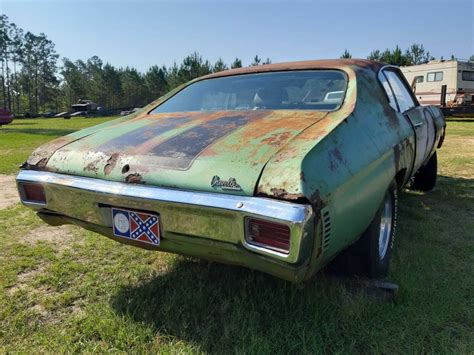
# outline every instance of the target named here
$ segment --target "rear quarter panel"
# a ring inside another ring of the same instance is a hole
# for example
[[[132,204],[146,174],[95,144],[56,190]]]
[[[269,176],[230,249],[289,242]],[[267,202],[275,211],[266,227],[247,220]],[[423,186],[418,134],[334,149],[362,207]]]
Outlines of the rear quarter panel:
[[[318,214],[330,214],[330,232],[329,241],[320,247],[318,255],[320,267],[340,251],[355,241],[368,226],[381,202],[387,188],[398,172],[402,171],[399,184],[404,184],[409,177],[414,154],[413,147],[414,142],[413,129],[405,117],[397,113],[389,106],[388,101],[373,69],[356,67],[351,81],[356,84],[346,96],[356,95],[357,100],[349,113],[347,110],[332,112],[324,119],[301,134],[287,146],[285,150],[272,159],[267,165],[260,180],[259,191],[269,195],[275,195],[275,191],[285,190],[287,199],[303,197],[309,200]],[[328,236],[324,236],[319,240],[323,240]]]

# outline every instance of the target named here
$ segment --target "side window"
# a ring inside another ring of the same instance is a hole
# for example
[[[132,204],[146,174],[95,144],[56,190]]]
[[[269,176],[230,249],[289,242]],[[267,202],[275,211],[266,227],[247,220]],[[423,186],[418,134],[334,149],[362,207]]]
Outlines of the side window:
[[[416,76],[415,78],[415,82],[418,83],[422,83],[424,80],[424,78],[421,74],[421,76]]]
[[[404,112],[416,106],[416,104],[413,99],[411,94],[400,78],[397,72],[392,70],[385,70],[383,73],[385,74],[390,85],[393,91],[393,93],[396,98],[399,107],[399,111],[403,113]]]
[[[443,79],[443,72],[441,71],[437,72],[429,72],[427,75],[427,81],[429,82],[433,82],[442,81]]]
[[[474,71],[470,71],[464,70],[462,72],[462,80],[465,81],[474,81]]]
[[[382,71],[379,75],[379,79],[388,97],[390,106],[396,111],[398,111],[398,108],[397,103],[393,94],[392,90],[384,73]]]

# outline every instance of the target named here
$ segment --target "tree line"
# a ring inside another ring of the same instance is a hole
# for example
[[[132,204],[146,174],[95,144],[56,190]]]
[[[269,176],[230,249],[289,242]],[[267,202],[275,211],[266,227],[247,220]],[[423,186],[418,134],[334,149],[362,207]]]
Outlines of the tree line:
[[[237,57],[230,65],[219,59],[214,63],[203,58],[199,53],[195,52],[185,57],[180,64],[175,62],[171,67],[154,65],[145,72],[141,72],[133,67],[118,68],[109,63],[104,63],[99,57],[94,56],[86,60],[72,60],[64,57],[59,63],[59,55],[56,51],[54,43],[43,33],[35,34],[27,32],[8,20],[7,15],[0,15],[0,59],[1,65],[0,106],[8,108],[16,115],[24,114],[33,116],[50,111],[58,112],[67,110],[80,99],[89,99],[106,108],[140,107],[154,100],[174,88],[197,77],[215,72],[243,66],[242,59]],[[406,65],[423,63],[434,58],[421,45],[415,44],[403,52],[398,46],[393,50],[374,50],[367,58],[397,65]],[[265,60],[256,55],[251,62],[251,66],[271,64],[269,57]],[[340,58],[350,58],[351,54],[346,50]]]
[[[431,52],[425,50],[424,45],[415,43],[408,48],[404,51],[397,45],[393,50],[388,49],[382,50],[377,49],[372,51],[367,57],[367,59],[377,61],[383,62],[389,64],[400,66],[415,65],[426,63],[430,61],[436,59],[429,53]],[[352,56],[346,48],[344,52],[340,58],[352,58]]]

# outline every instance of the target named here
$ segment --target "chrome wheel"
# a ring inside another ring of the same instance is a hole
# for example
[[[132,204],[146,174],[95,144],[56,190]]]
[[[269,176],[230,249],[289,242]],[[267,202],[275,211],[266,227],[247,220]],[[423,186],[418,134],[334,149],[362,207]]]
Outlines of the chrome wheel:
[[[378,249],[380,259],[383,259],[385,256],[389,247],[392,224],[393,214],[392,195],[388,192],[385,196],[380,224]]]

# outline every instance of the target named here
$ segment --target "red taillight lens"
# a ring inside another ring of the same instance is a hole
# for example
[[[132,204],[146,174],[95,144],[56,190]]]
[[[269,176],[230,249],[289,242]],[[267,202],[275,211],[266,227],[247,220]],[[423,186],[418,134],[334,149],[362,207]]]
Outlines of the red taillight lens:
[[[21,197],[23,201],[37,203],[46,204],[46,200],[45,193],[43,186],[41,184],[25,183],[21,185]]]
[[[246,218],[246,239],[249,243],[284,253],[289,253],[290,247],[290,238],[291,234],[290,229],[287,225],[253,218]]]

